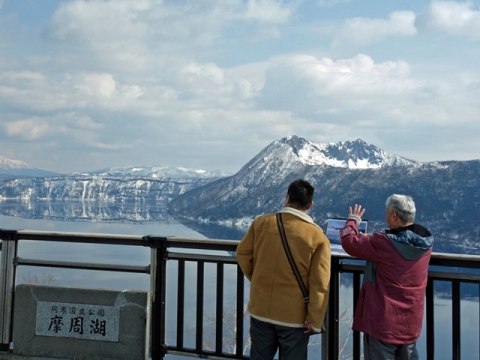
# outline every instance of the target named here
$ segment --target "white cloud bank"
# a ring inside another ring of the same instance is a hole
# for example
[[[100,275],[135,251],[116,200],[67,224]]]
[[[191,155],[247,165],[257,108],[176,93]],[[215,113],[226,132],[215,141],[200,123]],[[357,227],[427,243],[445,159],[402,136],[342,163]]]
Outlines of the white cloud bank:
[[[417,32],[415,25],[416,14],[411,11],[394,11],[385,19],[359,17],[347,19],[344,24],[335,35],[333,39],[333,46],[336,47],[356,46],[357,47],[380,43],[391,37],[397,37],[414,36]]]
[[[449,1],[445,2],[441,1],[439,2],[432,2],[428,7],[424,15],[419,21],[419,26],[423,26],[429,30],[444,32],[453,35],[465,36],[475,38],[480,38],[480,11],[474,7],[473,2],[457,2]]]
[[[420,161],[480,157],[476,146],[480,135],[480,69],[478,63],[470,66],[421,56],[430,44],[424,30],[454,35],[457,50],[459,36],[476,42],[478,12],[471,3],[433,2],[416,9],[386,10],[382,16],[343,16],[334,21],[323,21],[302,11],[302,2],[265,0],[155,1],[84,1],[76,0],[61,3],[40,31],[29,29],[11,14],[0,13],[0,53],[0,140],[3,148],[0,152],[42,168],[60,171],[79,171],[114,166],[143,165],[168,165],[236,171],[270,142],[284,136],[296,134],[313,141],[328,142],[360,137],[386,149]],[[320,13],[350,6],[348,1],[321,2],[314,6]],[[326,25],[333,31],[319,39],[319,34],[308,30]],[[5,36],[7,26],[17,36],[16,43]],[[448,53],[450,44],[443,36],[440,48]],[[419,61],[429,72],[419,72]]]

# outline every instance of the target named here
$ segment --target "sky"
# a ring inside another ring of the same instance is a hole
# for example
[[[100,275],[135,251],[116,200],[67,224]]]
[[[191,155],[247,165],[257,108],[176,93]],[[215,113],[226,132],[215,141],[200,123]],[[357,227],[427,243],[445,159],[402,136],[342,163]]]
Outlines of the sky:
[[[222,171],[226,175],[235,173],[270,143],[286,136],[296,135],[318,144],[360,139],[392,153],[422,162],[480,159],[480,1],[366,0],[84,0],[0,0],[0,155],[46,170],[67,173],[117,167],[144,166],[168,166]]]

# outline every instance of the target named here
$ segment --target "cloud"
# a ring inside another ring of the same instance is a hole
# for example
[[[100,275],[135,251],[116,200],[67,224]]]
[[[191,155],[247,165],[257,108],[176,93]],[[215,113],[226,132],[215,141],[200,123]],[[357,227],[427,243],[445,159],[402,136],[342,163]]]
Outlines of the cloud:
[[[426,55],[431,48],[423,42],[427,36],[415,36],[419,21],[413,11],[396,11],[379,18],[365,17],[340,20],[340,28],[334,33],[335,21],[321,17],[335,8],[319,8],[320,2],[257,0],[159,1],[74,0],[60,3],[44,29],[41,37],[18,16],[12,31],[17,40],[0,43],[0,64],[0,141],[5,152],[39,167],[52,168],[50,154],[56,154],[55,166],[76,170],[100,167],[143,164],[214,168],[236,170],[272,140],[292,133],[320,142],[362,137],[381,146],[382,139],[415,134],[419,137],[443,131],[445,140],[431,147],[432,151],[448,141],[459,141],[448,137],[457,122],[470,137],[478,130],[480,83],[478,64],[452,64],[453,56],[432,63]],[[431,45],[442,52],[451,49],[446,41]],[[335,18],[356,9],[345,3]],[[358,47],[382,42],[381,46],[359,51]],[[395,37],[410,37],[413,41],[387,42]],[[331,41],[336,42],[339,48],[328,47]],[[476,13],[472,6],[463,6],[471,12]],[[48,147],[49,153],[43,156],[43,147]],[[5,14],[11,20],[15,14]],[[301,14],[307,8],[311,13]]]
[[[461,133],[470,144],[477,136],[471,133],[472,129],[480,130],[478,119],[480,115],[480,106],[476,100],[480,95],[480,83],[478,73],[458,73],[453,78],[426,77],[413,75],[410,64],[402,60],[378,62],[368,55],[361,54],[347,59],[318,58],[310,55],[298,55],[273,59],[266,71],[264,84],[259,93],[257,108],[290,115],[294,122],[284,121],[284,125],[288,124],[299,133],[314,141],[328,142],[335,136],[347,139],[359,137],[372,141],[380,146],[384,143],[389,146],[387,139],[404,138],[407,145],[412,141],[423,141],[434,150],[436,137],[442,138],[445,146],[454,147]],[[422,161],[424,155],[435,159],[435,153],[426,149],[421,153],[414,149],[400,143],[395,145],[404,155]],[[447,138],[453,130],[458,137]],[[421,136],[427,136],[426,140],[421,140]]]
[[[3,126],[5,131],[9,136],[16,137],[27,140],[35,140],[40,138],[44,135],[49,133],[51,128],[47,123],[33,119],[26,119],[13,122],[7,123]]]
[[[480,11],[474,8],[473,2],[466,2],[438,1],[430,4],[424,14],[421,15],[418,20],[418,26],[430,30],[444,32],[451,35],[458,35],[476,38],[480,38]]]
[[[279,24],[287,22],[291,16],[292,8],[277,1],[273,0],[249,0],[247,3],[247,8],[244,16],[248,19],[253,19],[265,23]]]
[[[89,116],[81,113],[73,112],[64,112],[49,116],[32,116],[11,121],[5,122],[0,126],[8,137],[22,143],[28,142],[33,146],[40,144],[46,148],[59,149],[68,152],[74,149],[80,149],[83,151],[99,150],[104,151],[117,150],[123,148],[129,148],[128,143],[123,143],[119,141],[110,142],[103,132],[107,127],[110,131],[114,130],[106,124],[101,124]]]
[[[131,1],[122,1],[110,0],[104,1],[94,0],[86,2],[77,0],[63,3],[53,16],[50,25],[45,33],[47,38],[76,46],[84,46],[93,51],[112,52],[119,61],[141,62],[142,57],[151,52],[169,53],[192,47],[211,45],[222,36],[222,31],[236,23],[251,23],[253,32],[257,26],[269,26],[286,23],[295,9],[291,6],[275,0],[239,0],[225,1],[221,0],[185,2],[159,2],[151,0]]]
[[[10,71],[0,72],[0,102],[1,106],[10,111],[23,113],[26,112],[40,113],[65,108],[67,104],[65,97],[60,90],[65,87],[61,83],[53,79],[49,78],[48,74],[36,71],[20,70],[22,71]]]
[[[410,11],[396,11],[391,13],[387,19],[375,19],[360,17],[347,19],[343,25],[334,36],[332,42],[332,47],[365,46],[382,42],[391,37],[406,37],[416,35],[417,31],[415,27],[415,20],[416,16],[414,12]]]
[[[202,103],[215,105],[243,102],[241,101],[247,100],[253,96],[252,85],[247,81],[241,78],[237,78],[215,64],[209,63],[204,64],[192,62],[180,69],[177,74],[177,78],[179,82],[179,88],[183,91],[178,95],[190,99],[202,99]]]
[[[340,4],[345,4],[351,2],[351,0],[317,0],[316,2],[319,7],[334,7]]]
[[[85,95],[94,97],[98,96],[100,97],[111,98],[117,89],[116,83],[111,74],[104,74],[92,73],[88,74],[82,78],[80,83],[76,84],[76,86],[80,93],[84,93]]]
[[[360,110],[372,107],[377,108],[378,97],[396,99],[417,89],[419,84],[411,78],[409,65],[403,61],[389,61],[377,64],[369,55],[361,54],[351,58],[335,60],[328,58],[317,58],[310,55],[298,55],[280,59],[268,69],[264,86],[261,92],[260,106],[277,109],[290,109],[295,112],[313,115],[343,112],[348,108]]]

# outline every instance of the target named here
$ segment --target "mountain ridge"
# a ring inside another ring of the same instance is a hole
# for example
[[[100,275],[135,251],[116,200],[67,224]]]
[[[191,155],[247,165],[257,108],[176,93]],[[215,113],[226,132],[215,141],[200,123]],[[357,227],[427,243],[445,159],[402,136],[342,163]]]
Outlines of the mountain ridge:
[[[10,159],[4,156],[0,155],[0,175],[19,176],[49,176],[60,175],[52,171],[45,170],[36,168],[31,166],[25,162],[18,160]]]
[[[366,207],[370,230],[380,230],[384,223],[384,201],[392,192],[413,195],[418,207],[417,220],[433,230],[441,241],[437,241],[435,251],[474,253],[480,251],[480,225],[475,217],[480,211],[480,160],[419,163],[385,151],[360,139],[350,141],[324,144],[316,144],[297,136],[288,136],[270,143],[233,175],[223,176],[217,172],[206,172],[193,169],[154,167],[111,168],[78,174],[38,177],[0,175],[0,201],[21,200],[23,216],[55,216],[72,219],[77,216],[84,220],[88,218],[114,221],[116,215],[123,221],[150,221],[169,216],[202,230],[212,237],[211,227],[233,229],[234,236],[241,236],[256,215],[277,211],[282,205],[289,182],[298,178],[309,180],[315,187],[314,207],[309,213],[321,227],[329,217],[345,217],[349,205],[360,203]],[[74,200],[78,205],[62,210],[57,202]],[[43,205],[35,211],[33,201],[40,201]]]
[[[387,197],[394,193],[403,193],[413,196],[418,206],[417,220],[434,229],[445,241],[437,242],[436,251],[455,248],[476,251],[480,250],[480,227],[474,216],[480,212],[480,160],[420,163],[387,153],[358,140],[348,143],[334,143],[321,148],[301,138],[286,137],[271,143],[234,175],[220,179],[191,190],[173,199],[169,207],[172,216],[183,218],[187,221],[206,224],[225,225],[245,230],[256,215],[277,211],[282,205],[289,182],[299,178],[309,180],[315,188],[314,208],[309,212],[316,222],[322,225],[331,217],[346,217],[349,206],[359,203],[366,207],[370,230],[380,230],[384,224],[384,204]],[[326,148],[331,153],[339,150],[338,154],[329,159],[340,160],[345,153],[353,157],[355,166],[348,166],[353,162],[344,161],[332,166],[320,161],[305,161],[305,159],[320,159]]]
[[[295,157],[302,163],[306,165],[324,165],[349,168],[376,168],[384,166],[411,165],[419,163],[397,155],[388,153],[373,144],[369,144],[361,139],[324,143],[314,143],[295,135],[290,135],[274,141],[261,150],[258,156],[263,152],[272,153],[271,148],[277,147],[279,151],[285,145],[284,150],[290,150]],[[177,178],[182,174],[188,177],[221,177],[226,175],[219,170],[192,169],[183,167],[163,166],[140,166],[114,167],[63,174],[49,170],[35,168],[20,160],[16,160],[0,155],[0,174],[17,175],[22,175],[26,172],[34,175],[36,171],[38,176],[58,176],[89,175],[118,176],[164,177]],[[24,172],[19,174],[20,169]]]
[[[279,140],[275,141],[265,148],[274,147],[278,144],[290,146],[293,152],[304,165],[326,165],[336,167],[341,167],[354,169],[369,168],[376,168],[388,166],[416,165],[418,162],[393,154],[387,152],[372,144],[370,144],[359,138],[352,140],[317,144],[300,137],[294,135],[285,137]]]

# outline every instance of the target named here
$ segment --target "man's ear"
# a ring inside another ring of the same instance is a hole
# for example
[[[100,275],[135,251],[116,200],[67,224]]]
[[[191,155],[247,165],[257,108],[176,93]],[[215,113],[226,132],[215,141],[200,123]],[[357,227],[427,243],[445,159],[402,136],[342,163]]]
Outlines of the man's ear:
[[[310,210],[308,209],[312,208],[313,204],[313,201],[310,201],[307,205],[305,209],[306,210]]]

